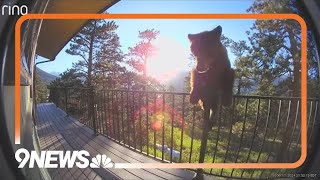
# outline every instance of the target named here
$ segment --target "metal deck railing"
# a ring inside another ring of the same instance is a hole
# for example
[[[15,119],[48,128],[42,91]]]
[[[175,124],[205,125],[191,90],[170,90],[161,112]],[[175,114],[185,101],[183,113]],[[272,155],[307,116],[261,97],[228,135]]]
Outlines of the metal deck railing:
[[[201,142],[203,111],[199,106],[189,104],[189,93],[181,93],[146,91],[110,90],[103,90],[95,91],[91,88],[72,89],[68,88],[50,89],[51,101],[79,120],[93,129],[96,133],[100,133],[129,148],[164,162],[198,162]],[[300,158],[301,144],[301,118],[300,111],[301,103],[300,98],[255,96],[239,96],[233,97],[233,104],[229,107],[220,106],[214,118],[213,127],[209,132],[204,158],[204,162],[219,163],[244,163],[295,162]],[[258,179],[275,178],[274,174],[284,174],[297,173],[300,169],[281,169],[277,170],[259,169],[204,169],[205,173],[217,176],[247,179]],[[318,99],[307,99],[308,112],[307,116],[308,128],[308,148],[313,145],[314,134],[319,125],[319,103]]]

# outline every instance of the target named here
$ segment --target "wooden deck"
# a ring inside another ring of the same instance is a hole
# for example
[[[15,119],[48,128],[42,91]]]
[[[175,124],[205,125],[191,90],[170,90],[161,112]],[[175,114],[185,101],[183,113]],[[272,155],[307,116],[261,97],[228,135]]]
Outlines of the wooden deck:
[[[90,154],[91,158],[96,156],[98,154],[105,154],[112,159],[112,163],[133,163],[135,162],[162,163],[151,158],[133,151],[101,135],[94,135],[93,131],[73,118],[67,117],[65,112],[58,108],[53,103],[45,103],[37,105],[37,131],[38,133],[40,146],[42,150],[61,150],[65,151],[70,150],[87,150]],[[72,168],[60,168],[48,169],[49,173],[53,179],[86,179],[95,180],[104,179],[108,180],[117,179],[146,179],[150,180],[157,179],[168,179],[172,180],[181,179],[192,179],[194,172],[180,169],[116,169],[112,168],[108,169],[98,168],[89,168],[81,169],[76,166]],[[210,177],[211,180],[214,177]]]

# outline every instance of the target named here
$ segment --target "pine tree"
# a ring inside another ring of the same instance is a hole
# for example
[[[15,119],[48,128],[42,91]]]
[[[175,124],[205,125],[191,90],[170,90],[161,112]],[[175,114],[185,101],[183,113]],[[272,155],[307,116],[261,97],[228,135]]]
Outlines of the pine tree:
[[[249,34],[249,39],[253,48],[253,57],[257,63],[256,72],[259,74],[261,81],[260,80],[261,87],[274,86],[273,82],[277,79],[281,79],[285,82],[281,84],[283,89],[286,89],[290,96],[299,97],[300,93],[301,75],[300,71],[301,67],[301,28],[298,22],[289,19],[287,20],[256,20]],[[296,0],[280,0],[276,1],[262,0],[255,0],[252,6],[247,11],[251,13],[289,13],[300,14],[300,12],[297,8],[298,5]]]
[[[47,87],[50,89],[50,93],[49,100],[54,103],[58,106],[62,106],[66,104],[62,102],[66,101],[65,100],[66,93],[68,93],[73,96],[80,93],[80,92],[84,86],[83,81],[82,79],[81,81],[81,76],[77,73],[75,69],[67,69],[67,70],[60,74],[58,78],[51,82],[49,86]]]
[[[138,36],[140,40],[135,46],[131,47],[129,47],[129,51],[128,56],[129,57],[128,62],[133,69],[134,67],[135,72],[139,73],[143,72],[142,73],[144,80],[143,84],[144,84],[143,88],[145,89],[145,87],[147,80],[147,71],[146,67],[148,58],[150,57],[155,50],[155,48],[152,43],[153,40],[155,40],[160,32],[156,30],[152,29],[148,29],[144,31],[139,31],[139,35]]]
[[[93,81],[94,77],[97,73],[96,70],[100,72],[105,73],[105,69],[108,68],[109,62],[113,60],[113,64],[120,59],[120,53],[119,46],[120,48],[119,38],[115,32],[118,27],[114,21],[98,20],[91,20],[87,25],[83,27],[80,31],[71,41],[70,46],[66,51],[68,54],[78,56],[82,58],[79,61],[73,65],[73,68],[83,76],[86,80],[87,87],[94,85]],[[113,71],[115,69],[111,68]]]
[[[38,74],[36,74],[35,77],[35,88],[36,102],[39,103],[45,102],[47,101],[47,97],[49,92],[47,87],[45,83],[43,82]]]
[[[74,69],[67,69],[67,70],[60,74],[58,78],[51,82],[49,86],[51,88],[79,88],[83,87],[83,83],[81,79],[81,75]]]

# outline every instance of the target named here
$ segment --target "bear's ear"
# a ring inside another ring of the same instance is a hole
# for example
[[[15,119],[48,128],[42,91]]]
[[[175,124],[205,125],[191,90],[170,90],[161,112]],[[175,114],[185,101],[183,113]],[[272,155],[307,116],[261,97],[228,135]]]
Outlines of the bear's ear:
[[[222,32],[222,27],[220,25],[218,26],[211,31],[213,34],[218,34],[216,35],[221,36]]]
[[[195,35],[191,34],[188,34],[188,38],[191,43],[194,39],[195,37]]]
[[[216,27],[217,31],[217,32],[221,37],[222,31],[222,27],[220,25]]]

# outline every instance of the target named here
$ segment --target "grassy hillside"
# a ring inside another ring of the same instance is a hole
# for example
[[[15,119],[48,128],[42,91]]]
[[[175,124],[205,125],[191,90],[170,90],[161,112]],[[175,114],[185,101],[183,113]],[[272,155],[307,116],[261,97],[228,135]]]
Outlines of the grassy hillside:
[[[36,71],[40,78],[44,83],[44,84],[49,85],[51,81],[55,80],[57,77],[58,76],[55,76],[42,70],[39,68],[38,67]]]

